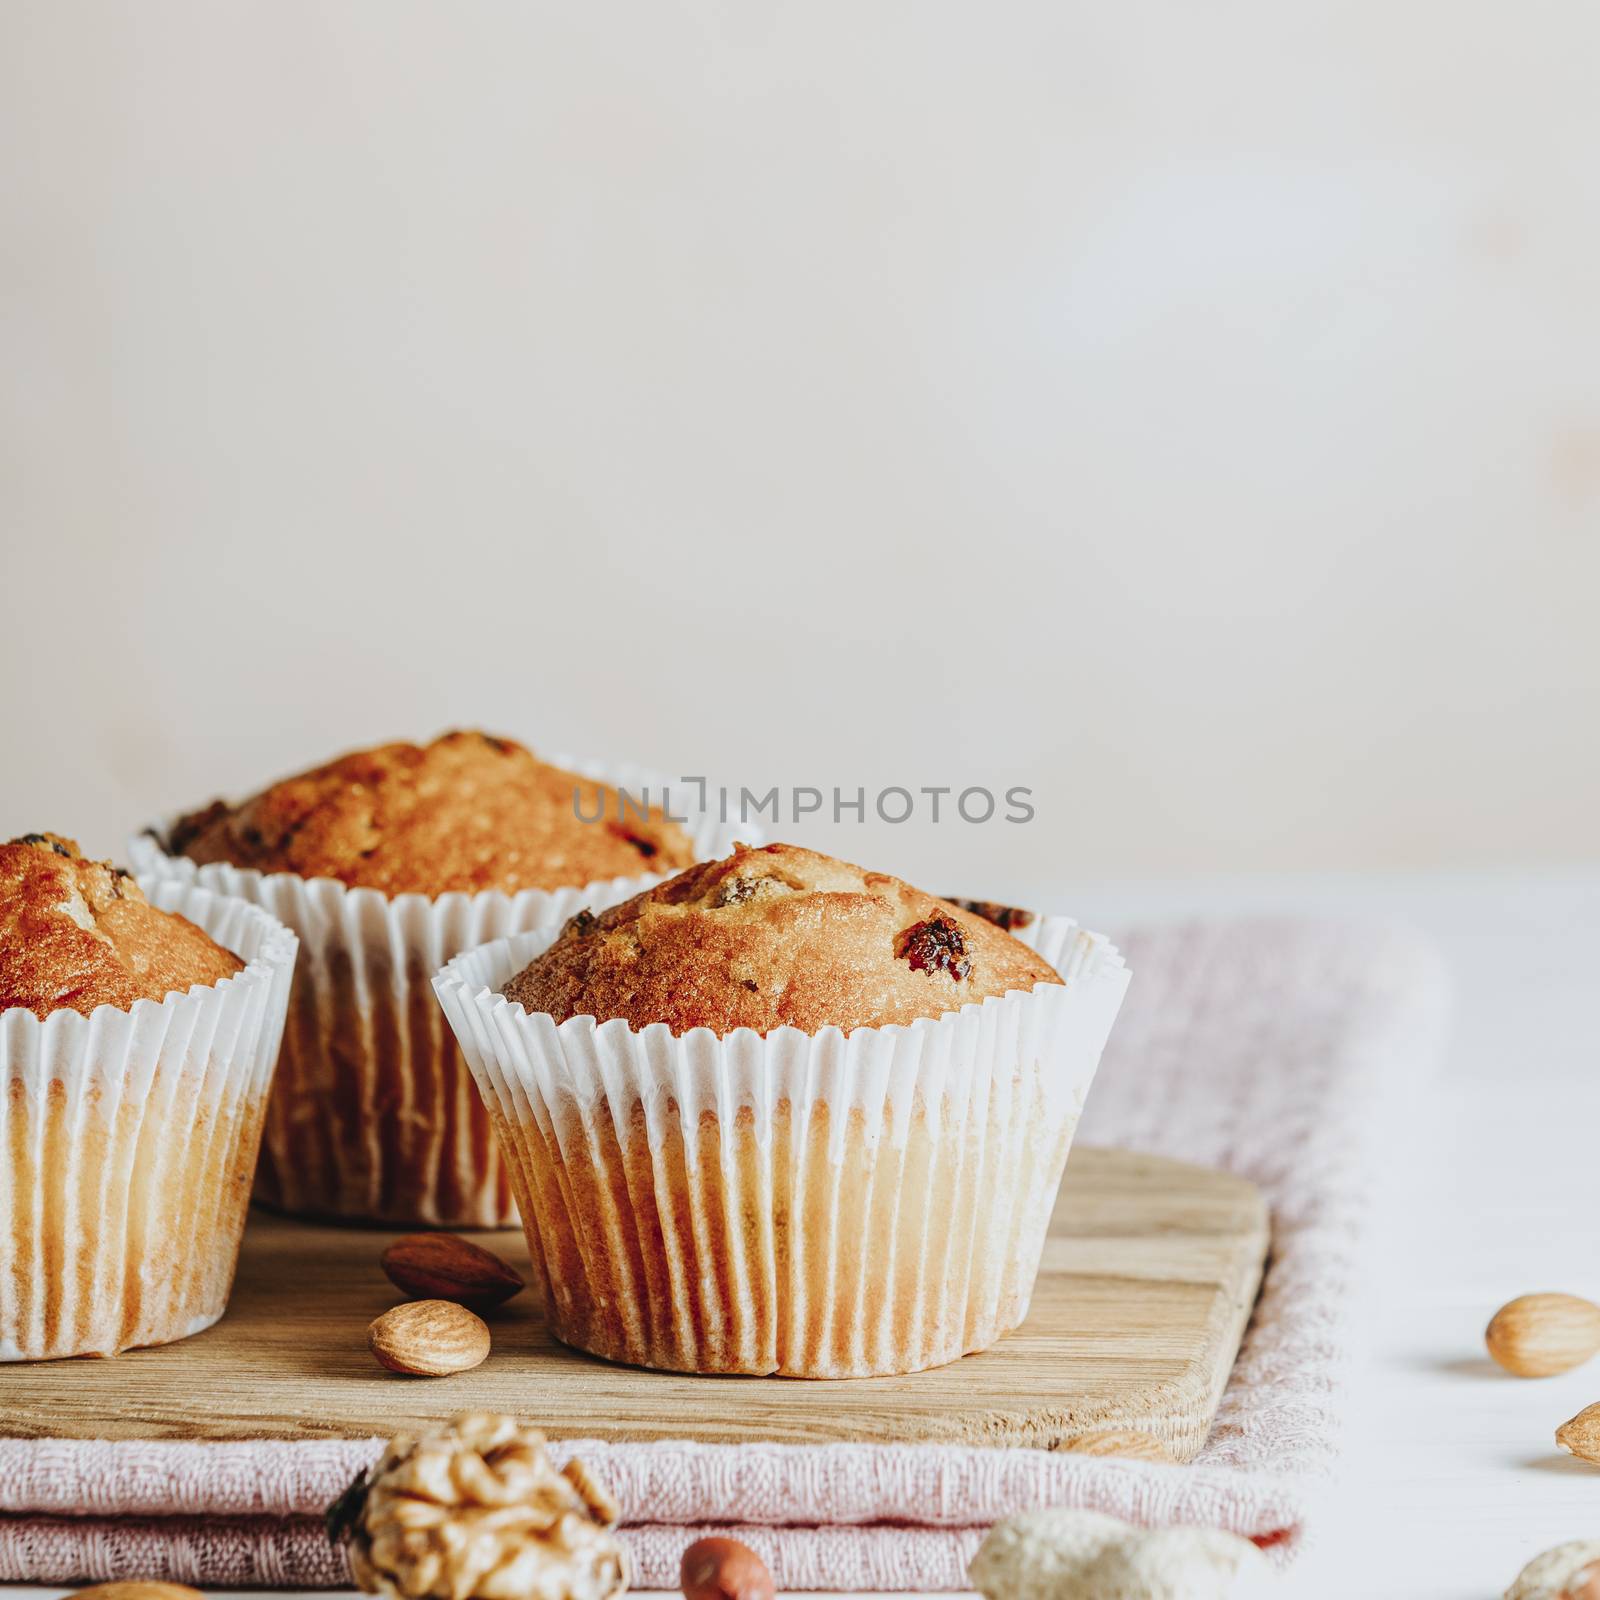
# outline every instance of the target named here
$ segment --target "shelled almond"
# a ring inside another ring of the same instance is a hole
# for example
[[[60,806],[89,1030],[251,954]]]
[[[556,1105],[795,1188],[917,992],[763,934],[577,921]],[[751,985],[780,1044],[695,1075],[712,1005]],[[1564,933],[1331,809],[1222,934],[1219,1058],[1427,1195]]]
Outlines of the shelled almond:
[[[399,1290],[416,1298],[451,1300],[480,1313],[500,1305],[524,1289],[524,1279],[497,1254],[462,1237],[447,1233],[426,1233],[403,1236],[387,1247],[380,1258],[380,1267]]]
[[[1600,1306],[1578,1296],[1560,1293],[1534,1293],[1515,1298],[1497,1311],[1484,1332],[1489,1355],[1506,1371],[1521,1377],[1545,1377],[1567,1372],[1591,1359],[1600,1349]]]
[[[413,1301],[396,1306],[373,1321],[368,1330],[368,1345],[375,1359],[390,1371],[413,1376],[446,1376],[478,1366],[488,1355],[491,1343],[488,1327],[476,1314],[454,1301],[432,1299]]]

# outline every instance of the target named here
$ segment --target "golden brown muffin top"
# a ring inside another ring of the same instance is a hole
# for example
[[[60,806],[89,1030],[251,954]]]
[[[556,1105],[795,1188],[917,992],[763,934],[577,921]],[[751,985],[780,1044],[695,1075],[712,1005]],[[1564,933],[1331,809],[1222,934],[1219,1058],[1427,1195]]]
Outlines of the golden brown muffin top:
[[[74,842],[49,834],[29,834],[0,846],[0,1010],[24,1006],[42,1019],[64,1007],[87,1015],[103,1004],[126,1010],[138,999],[163,1000],[168,993],[219,982],[242,970],[244,963],[183,916],[151,906],[131,874],[108,863],[85,860]]]
[[[167,847],[200,863],[227,862],[245,868],[329,878],[391,894],[547,889],[679,869],[695,859],[686,831],[653,808],[646,820],[632,804],[620,820],[616,791],[542,762],[518,743],[477,732],[455,731],[422,746],[399,742],[353,753],[276,784],[237,806],[219,801],[177,823]],[[575,788],[584,817],[597,817],[604,793],[603,819],[585,823],[575,811]]]
[[[762,1034],[785,1024],[809,1032],[907,1023],[1061,978],[1037,953],[987,920],[899,881],[793,845],[773,844],[758,848],[737,847],[732,857],[699,865],[596,916],[584,911],[570,920],[556,941],[504,987],[506,998],[561,1021],[580,1015],[625,1020],[635,1029],[664,1022],[677,1034],[702,1025],[722,1036],[742,1026]]]

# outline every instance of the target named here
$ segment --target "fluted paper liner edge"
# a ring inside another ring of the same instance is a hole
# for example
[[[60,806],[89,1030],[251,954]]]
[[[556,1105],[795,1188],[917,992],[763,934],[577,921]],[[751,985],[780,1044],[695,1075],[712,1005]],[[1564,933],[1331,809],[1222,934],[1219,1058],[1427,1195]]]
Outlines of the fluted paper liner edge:
[[[297,932],[302,945],[275,1094],[268,1107],[256,1195],[263,1203],[297,1215],[466,1228],[512,1227],[518,1223],[513,1191],[482,1103],[431,992],[429,979],[451,957],[486,941],[561,922],[581,908],[604,909],[663,880],[665,874],[646,874],[551,890],[391,895],[329,879],[194,862],[164,851],[175,816],[129,840],[129,857],[136,869],[199,884],[259,905]],[[637,796],[647,787],[655,804],[665,779],[638,766],[557,756],[553,764]],[[699,812],[688,828],[697,861],[725,855],[737,840],[758,842],[759,830]]]
[[[154,906],[187,916],[247,964],[223,982],[136,1003],[128,1011],[102,1005],[88,1017],[64,1008],[42,1020],[21,1007],[0,1015],[0,1361],[100,1353],[179,1339],[207,1327],[221,1315],[231,1288],[266,1102],[284,1025],[297,942],[294,934],[258,907],[200,888],[143,876],[139,881]]]
[[[616,1360],[675,1370],[837,1377],[920,1370],[986,1346],[1025,1316],[1051,1210],[1080,1110],[1129,978],[1116,949],[1068,919],[1045,917],[1021,934],[1064,978],[900,1027],[716,1034],[577,1017],[562,1023],[504,1000],[499,989],[558,934],[553,927],[493,942],[452,959],[434,983],[507,1155],[554,1334],[570,1344]]]

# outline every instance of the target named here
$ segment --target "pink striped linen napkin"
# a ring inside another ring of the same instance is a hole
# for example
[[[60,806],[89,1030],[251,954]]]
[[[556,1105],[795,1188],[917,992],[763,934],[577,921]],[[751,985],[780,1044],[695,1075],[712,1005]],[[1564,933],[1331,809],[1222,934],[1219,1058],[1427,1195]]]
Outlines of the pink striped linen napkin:
[[[619,1494],[637,1587],[673,1589],[683,1546],[704,1531],[731,1531],[764,1554],[782,1589],[886,1590],[965,1588],[965,1563],[995,1519],[1043,1504],[1096,1508],[1144,1525],[1199,1524],[1239,1531],[1286,1561],[1304,1538],[1309,1511],[1337,1456],[1339,1397],[1373,1170],[1395,1107],[1420,1080],[1442,1037],[1448,986],[1432,950],[1398,930],[1258,920],[1138,929],[1120,941],[1136,976],[1086,1112],[1081,1137],[1228,1168],[1259,1183],[1271,1203],[1275,1241],[1262,1295],[1210,1437],[1196,1461],[1183,1467],[1015,1450],[947,1446],[620,1444],[570,1440],[557,1453],[580,1453]],[[232,1443],[0,1441],[0,1580],[46,1582],[145,1576],[213,1586],[345,1587],[349,1574],[321,1530],[320,1511],[379,1451],[379,1440]]]

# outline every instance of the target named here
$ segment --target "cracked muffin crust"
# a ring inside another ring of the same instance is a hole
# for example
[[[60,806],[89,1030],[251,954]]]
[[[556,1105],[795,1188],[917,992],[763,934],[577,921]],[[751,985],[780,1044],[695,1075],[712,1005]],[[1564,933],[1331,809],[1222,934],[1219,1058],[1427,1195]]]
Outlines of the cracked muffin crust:
[[[168,993],[219,982],[242,970],[243,963],[185,917],[151,906],[131,874],[109,863],[84,860],[75,842],[50,834],[29,834],[0,846],[0,1010],[25,1007],[41,1019],[64,1007],[88,1015],[102,1004],[126,1010],[140,999],[163,1000]]]
[[[702,1025],[721,1035],[746,1027],[763,1034],[784,1025],[812,1033],[832,1024],[846,1032],[940,1016],[969,1003],[1062,980],[1047,962],[995,924],[882,873],[870,872],[798,846],[774,844],[759,848],[739,847],[725,860],[703,863],[597,916],[580,911],[552,945],[504,987],[506,998],[561,1021],[579,1015],[626,1020],[633,1029],[664,1022],[677,1034]]]
[[[616,791],[543,762],[516,742],[473,731],[454,731],[421,746],[399,742],[359,751],[280,782],[236,806],[219,801],[177,823],[166,847],[201,864],[224,862],[243,868],[327,878],[393,895],[556,888],[680,869],[694,859],[690,836],[653,807],[647,819],[633,809],[620,819]],[[603,810],[603,819],[585,823],[575,812],[574,789],[584,818]]]

